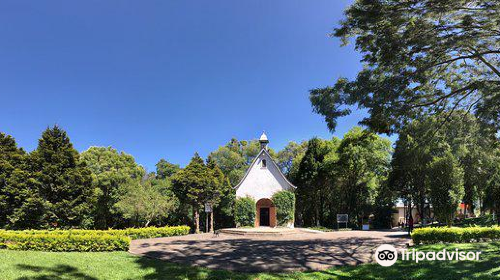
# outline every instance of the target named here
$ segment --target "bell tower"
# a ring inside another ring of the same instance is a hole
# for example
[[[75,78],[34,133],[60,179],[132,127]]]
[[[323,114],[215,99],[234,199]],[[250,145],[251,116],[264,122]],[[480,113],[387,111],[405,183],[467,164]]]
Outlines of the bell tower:
[[[264,149],[268,150],[267,149],[267,146],[269,142],[269,141],[266,134],[264,133],[266,132],[263,132],[259,139],[261,150]]]

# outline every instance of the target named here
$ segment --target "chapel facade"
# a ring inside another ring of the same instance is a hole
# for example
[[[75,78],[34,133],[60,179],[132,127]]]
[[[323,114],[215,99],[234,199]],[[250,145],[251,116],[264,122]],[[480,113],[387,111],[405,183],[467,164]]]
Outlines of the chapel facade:
[[[259,139],[260,145],[260,151],[251,164],[245,175],[240,182],[235,188],[237,198],[249,196],[256,201],[256,210],[255,227],[277,227],[276,208],[271,198],[276,192],[284,190],[293,191],[296,187],[291,183],[287,179],[280,169],[271,157],[268,151],[268,146],[269,140],[264,132]],[[288,227],[294,227],[293,221],[289,221]]]

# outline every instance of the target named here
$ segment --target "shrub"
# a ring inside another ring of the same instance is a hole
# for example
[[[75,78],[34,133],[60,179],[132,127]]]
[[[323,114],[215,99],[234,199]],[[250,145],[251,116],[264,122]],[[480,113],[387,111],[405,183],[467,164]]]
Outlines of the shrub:
[[[295,194],[289,191],[280,191],[274,194],[272,198],[273,203],[276,207],[276,213],[278,225],[283,226],[287,226],[289,222],[293,222],[294,218],[295,206]]]
[[[131,239],[165,237],[183,235],[189,234],[190,227],[185,226],[177,226],[173,227],[164,227],[132,228],[117,230],[112,229],[106,230],[82,230],[78,229],[70,230],[35,230],[13,231],[0,230],[0,248],[4,248],[16,250],[28,250],[51,251],[79,251],[83,252],[98,251],[124,251],[128,250]]]
[[[237,227],[250,226],[254,226],[255,222],[256,210],[256,203],[253,198],[246,196],[248,197],[237,198],[235,204],[235,222]]]
[[[447,228],[442,227],[430,228],[423,228],[415,229],[411,236],[415,244],[424,244],[447,243],[461,243],[478,242],[482,239],[500,240],[500,227],[495,226],[493,227],[477,227],[459,228],[455,227]]]
[[[130,237],[132,240],[137,239],[149,238],[166,237],[184,235],[188,234],[190,230],[190,226],[171,226],[173,227],[166,226],[168,227],[158,227],[136,228],[119,229],[99,230],[85,230],[81,229],[61,230],[34,230],[12,231],[5,231],[7,232],[11,232],[29,234],[42,234],[65,235],[69,234],[74,235],[92,235],[97,234]]]
[[[42,251],[65,252],[69,252],[73,251],[84,252],[115,251],[127,251],[130,243],[130,238],[125,236],[116,236],[96,233],[83,235],[63,234],[40,233],[36,234],[30,233],[12,232],[2,231],[0,234],[0,244],[4,244],[2,247],[13,250],[29,250]]]

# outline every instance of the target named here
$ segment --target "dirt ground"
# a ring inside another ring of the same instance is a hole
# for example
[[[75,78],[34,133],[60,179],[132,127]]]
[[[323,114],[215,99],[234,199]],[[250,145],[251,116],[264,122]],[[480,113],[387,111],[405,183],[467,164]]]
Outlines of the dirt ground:
[[[391,244],[396,247],[401,248],[411,241],[404,232],[385,231],[340,231],[325,233],[302,232],[298,234],[279,236],[242,236],[223,234],[216,236],[212,234],[197,234],[175,237],[137,240],[133,240],[130,249],[132,254],[161,259],[166,261],[210,268],[247,272],[272,271],[322,270],[333,266],[346,265],[355,265],[369,262],[373,262],[372,255],[376,248],[382,244]]]

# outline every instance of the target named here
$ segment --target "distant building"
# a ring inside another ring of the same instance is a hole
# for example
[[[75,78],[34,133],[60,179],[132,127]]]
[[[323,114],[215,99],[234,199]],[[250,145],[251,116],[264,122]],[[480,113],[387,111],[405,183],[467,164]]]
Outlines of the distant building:
[[[293,191],[296,187],[290,183],[273,160],[269,154],[267,147],[269,140],[264,132],[259,139],[261,149],[259,153],[252,162],[244,177],[236,187],[236,197],[244,197],[248,196],[253,198],[256,202],[256,212],[255,227],[264,226],[277,227],[276,208],[271,199],[274,194],[279,191],[286,190]],[[293,228],[293,221],[288,226]]]

